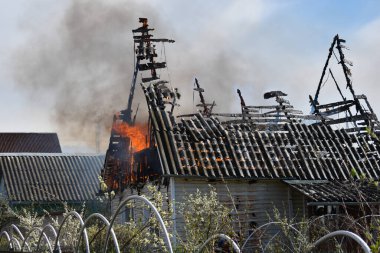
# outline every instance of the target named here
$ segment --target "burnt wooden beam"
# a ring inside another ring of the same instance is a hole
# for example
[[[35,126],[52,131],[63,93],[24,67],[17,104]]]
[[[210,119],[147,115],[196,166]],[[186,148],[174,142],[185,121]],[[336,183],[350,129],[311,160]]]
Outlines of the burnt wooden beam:
[[[327,58],[324,66],[322,72],[322,74],[319,81],[316,93],[315,94],[313,101],[313,103],[317,105],[318,103],[318,98],[320,91],[324,76],[325,76],[326,70],[328,66],[329,62],[333,52],[334,47],[336,43],[340,36],[336,35],[333,40],[329,49],[328,57]]]
[[[344,100],[346,101],[342,101],[331,103],[320,105],[317,106],[317,109],[324,109],[328,108],[335,107],[343,105],[353,105],[354,103],[354,101],[352,100]]]

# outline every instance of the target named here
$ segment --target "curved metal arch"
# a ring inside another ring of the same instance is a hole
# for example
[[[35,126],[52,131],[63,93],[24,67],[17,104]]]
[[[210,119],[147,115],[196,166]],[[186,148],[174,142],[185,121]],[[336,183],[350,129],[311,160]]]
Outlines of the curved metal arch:
[[[144,202],[149,206],[154,213],[159,222],[161,227],[163,231],[165,242],[169,253],[173,253],[173,251],[169,235],[166,228],[161,216],[155,206],[146,198],[142,196],[134,195],[128,197],[120,203],[115,213],[110,222],[110,226],[108,230],[107,231],[106,239],[103,253],[107,253],[107,247],[109,239],[110,233],[110,228],[112,228],[114,223],[117,216],[120,212],[123,207],[131,200],[135,200],[134,199],[143,201]]]
[[[224,234],[218,234],[214,235],[209,238],[198,248],[197,252],[200,253],[207,244],[212,240],[217,238],[221,238],[225,239],[229,242],[230,242],[234,249],[237,253],[240,253],[241,251],[237,244],[228,236]]]
[[[52,251],[51,244],[45,232],[46,230],[50,229],[54,236],[54,242],[57,237],[57,233],[55,229],[51,224],[47,224],[42,230],[39,237],[37,244],[37,247],[36,251],[38,252],[40,245],[42,237],[43,235],[48,244],[50,251]],[[60,252],[60,245],[58,240],[58,249]]]
[[[282,224],[282,222],[269,222],[267,223],[266,223],[260,226],[254,230],[252,232],[245,241],[241,248],[242,251],[246,245],[253,235],[258,231],[263,228],[271,225],[275,225]],[[286,225],[291,228],[293,230],[302,235],[302,233],[293,226],[289,224]]]
[[[350,218],[346,216],[348,215],[338,214],[325,214],[323,215],[314,217],[314,218],[308,221],[308,223],[314,223],[318,220],[322,219],[326,217],[338,217],[343,218],[350,221],[353,221],[349,219]]]
[[[358,221],[363,218],[365,218],[371,216],[375,217],[376,216],[380,217],[380,215],[370,215],[362,216],[356,219],[349,218],[351,217],[347,215],[337,214],[326,214],[324,215],[315,217],[315,218],[309,221],[309,224],[316,222],[316,221],[326,217],[334,217],[343,218],[347,225],[347,230],[352,230],[350,229],[354,226],[352,225],[357,225],[361,230],[365,231],[367,229],[361,225],[361,224],[356,221]],[[337,239],[334,240],[338,243],[342,244],[345,239],[343,236],[339,243]],[[327,233],[331,233],[331,231],[327,230]]]
[[[17,243],[17,245],[19,248],[19,250],[23,250],[22,249],[20,245],[19,240],[17,240],[17,239],[13,237],[13,230],[17,230],[16,231],[21,240],[24,241],[24,237],[19,228],[15,224],[11,224],[10,226],[10,230],[11,234],[10,232],[11,240],[13,241],[15,239]]]
[[[317,240],[313,245],[313,248],[317,247],[320,244],[324,241],[330,238],[337,236],[346,236],[351,238],[357,242],[362,248],[365,253],[371,253],[371,250],[364,240],[359,236],[356,234],[349,231],[343,230],[339,230],[330,233]]]
[[[367,229],[359,223],[360,220],[370,217],[376,218],[380,218],[380,215],[376,215],[372,214],[370,215],[368,215],[362,216],[356,219],[351,221],[351,223],[348,227],[347,229],[350,231],[353,226],[358,226],[361,230],[365,232]],[[375,238],[373,238],[369,240],[372,242],[375,242]],[[342,243],[344,239],[344,236],[341,241]]]
[[[3,236],[4,234],[5,236],[8,241],[9,245],[9,249],[13,249],[13,247],[11,239],[7,231],[4,230],[0,232],[0,240]]]
[[[43,235],[49,247],[51,253],[53,250],[50,242],[48,237],[47,236],[45,232],[46,230],[50,229],[50,230],[53,234],[55,238],[54,237],[54,242],[57,235],[55,228],[50,224],[47,224],[42,230],[39,237],[37,244],[37,248],[36,251],[38,252],[39,250],[42,237]],[[60,245],[58,240],[58,248],[60,252]]]
[[[72,216],[78,219],[80,223],[80,226],[83,226],[84,223],[82,218],[80,214],[75,211],[70,211],[64,218],[59,228],[54,245],[54,251],[57,250],[57,246],[63,225],[65,224],[68,218]],[[86,229],[83,231],[86,248],[86,252],[88,253],[90,252],[88,238]],[[61,253],[61,249],[59,247],[58,252]]]
[[[21,250],[21,246],[17,238],[13,237],[11,237],[11,241],[15,241],[17,246],[18,246],[18,250],[22,251]],[[13,245],[13,242],[12,243]],[[13,247],[12,248],[13,250]]]
[[[106,226],[107,228],[107,232],[110,228],[110,232],[111,234],[113,239],[116,252],[116,253],[120,253],[118,241],[115,233],[112,227],[110,227],[110,222],[104,216],[99,213],[96,213],[92,214],[85,220],[83,225],[81,227],[79,234],[79,238],[77,244],[75,248],[75,251],[78,251],[79,245],[81,239],[81,235],[86,227],[89,221],[95,218],[97,218],[101,220]]]
[[[350,226],[357,220],[350,219],[347,215],[339,214],[323,214],[325,215],[318,216],[313,219],[309,221],[309,224],[314,223],[317,221],[322,219],[326,217],[335,217],[342,218],[347,222],[351,225]],[[364,228],[360,225],[363,229],[364,229]]]
[[[11,224],[10,226],[11,232],[11,238],[13,234],[13,230],[17,230],[16,231],[18,234],[21,240],[24,240],[24,237],[19,228],[15,224]]]
[[[360,221],[362,219],[369,218],[367,217],[376,218],[380,218],[380,215],[376,215],[373,214],[369,215],[362,216],[352,221],[349,227],[349,230],[354,224],[357,225],[358,225],[362,228],[360,229],[366,230],[365,226],[364,228],[360,223],[357,222]]]
[[[278,232],[270,238],[268,242],[263,246],[265,247],[262,247],[262,252],[266,252],[267,249],[272,242],[282,231],[280,231]],[[288,250],[289,252],[293,252],[295,251],[290,248],[292,247],[290,247],[285,243],[280,242],[282,243],[281,244],[285,246]],[[300,248],[301,246],[301,244],[297,251],[294,252],[301,252]]]
[[[354,222],[356,222],[360,220],[365,218],[372,217],[380,218],[380,215],[376,214],[372,214],[368,215],[362,216],[354,220]]]
[[[23,252],[25,244],[28,248],[28,251],[32,251],[31,250],[28,244],[27,245],[27,241],[31,236],[34,231],[39,231],[41,234],[42,229],[39,227],[34,227],[30,230],[29,230],[24,239],[21,246],[21,252]]]
[[[267,248],[270,244],[270,242],[271,244],[273,240],[278,236],[281,231],[278,232],[273,236],[269,239],[268,243],[264,246],[263,251],[264,252],[265,252]]]

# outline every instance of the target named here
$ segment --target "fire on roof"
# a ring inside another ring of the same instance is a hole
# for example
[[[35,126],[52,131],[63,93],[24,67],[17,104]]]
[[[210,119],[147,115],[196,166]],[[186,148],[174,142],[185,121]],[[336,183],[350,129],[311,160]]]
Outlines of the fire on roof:
[[[236,178],[251,180],[261,179],[326,180],[346,180],[352,177],[353,167],[358,172],[354,177],[362,175],[375,179],[380,179],[379,130],[379,122],[365,95],[356,95],[351,80],[350,62],[346,59],[343,51],[345,41],[337,35],[333,39],[317,90],[314,97],[309,96],[312,112],[307,115],[293,107],[283,91],[271,91],[264,94],[264,99],[274,100],[273,105],[246,105],[242,92],[237,90],[241,105],[241,111],[236,113],[214,113],[215,102],[208,102],[203,94],[204,90],[195,78],[195,90],[200,98],[199,111],[193,114],[175,115],[174,110],[178,102],[179,93],[158,76],[156,69],[166,68],[166,62],[156,62],[156,43],[174,43],[169,39],[156,39],[151,32],[155,29],[149,28],[148,19],[140,18],[141,27],[133,30],[134,36],[136,62],[127,109],[115,115],[108,149],[102,175],[110,190],[121,191],[126,188],[131,187],[139,189],[148,181],[159,180],[164,181],[170,176],[187,177],[200,177],[214,180]],[[140,83],[146,99],[149,117],[146,127],[137,126],[135,122],[136,115],[132,115],[132,101],[139,71],[144,73]],[[325,75],[328,70],[341,97],[341,101],[320,105],[319,97]],[[346,86],[350,93],[350,97],[344,95],[329,66],[332,54],[338,55],[344,76]]]

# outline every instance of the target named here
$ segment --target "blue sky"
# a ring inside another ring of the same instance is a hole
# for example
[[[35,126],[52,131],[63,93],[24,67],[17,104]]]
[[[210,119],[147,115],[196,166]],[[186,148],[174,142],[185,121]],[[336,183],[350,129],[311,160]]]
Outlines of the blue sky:
[[[60,1],[38,0],[0,0],[0,83],[1,119],[0,132],[57,132],[66,151],[91,151],[94,146],[93,138],[95,122],[90,119],[99,117],[105,125],[101,135],[106,146],[108,138],[108,129],[112,119],[107,115],[125,107],[132,71],[130,67],[134,60],[127,57],[133,44],[129,30],[137,26],[137,16],[147,16],[159,35],[175,38],[176,43],[165,48],[172,85],[180,87],[183,97],[180,110],[184,112],[193,110],[192,92],[193,78],[197,77],[206,90],[205,95],[211,100],[215,100],[220,111],[239,111],[239,103],[235,89],[240,88],[248,104],[263,104],[262,93],[271,90],[281,90],[289,94],[288,99],[299,109],[308,112],[308,94],[314,94],[333,36],[338,33],[345,39],[350,50],[346,52],[346,57],[353,61],[353,85],[358,94],[366,93],[376,112],[380,113],[380,103],[376,96],[380,89],[377,84],[377,67],[380,62],[380,1],[274,0],[199,1],[151,0],[134,1],[124,0],[107,1],[103,0],[84,1],[64,0]],[[332,85],[327,83],[321,93],[326,103],[338,98]],[[344,88],[343,80],[339,78],[339,65],[332,70]],[[82,115],[91,116],[84,120]],[[137,100],[142,96],[137,93]],[[80,119],[75,118],[76,112]]]

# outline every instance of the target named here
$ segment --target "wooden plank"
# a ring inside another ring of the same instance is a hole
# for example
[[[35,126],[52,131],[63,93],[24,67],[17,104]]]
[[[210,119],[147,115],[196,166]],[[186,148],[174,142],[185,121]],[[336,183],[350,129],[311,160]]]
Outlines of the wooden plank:
[[[193,148],[189,142],[184,142],[185,146],[187,157],[189,157],[190,164],[192,172],[193,175],[197,175],[200,176],[199,171],[199,169],[197,163],[195,159],[194,152],[195,154],[195,148]]]
[[[225,164],[221,150],[216,139],[213,139],[211,143],[208,139],[207,141],[210,148],[214,154],[214,156],[215,156],[213,161],[218,170],[219,170],[222,177],[226,176],[229,177],[230,175],[227,168],[226,164]],[[224,173],[222,171],[223,169]],[[220,164],[221,166],[218,165]]]
[[[196,161],[198,161],[198,166],[199,174],[203,176],[209,177],[207,169],[205,163],[204,165],[203,157],[201,153],[200,143],[195,143],[195,148],[196,152],[194,152],[194,156]]]
[[[335,107],[343,105],[353,105],[354,103],[354,101],[352,100],[345,100],[347,101],[342,101],[326,104],[318,105],[317,104],[316,109],[320,110],[318,109],[324,109],[328,108]]]

